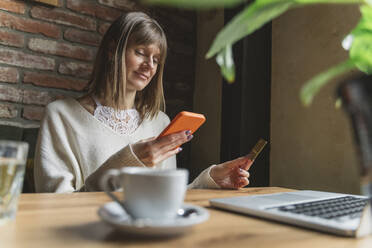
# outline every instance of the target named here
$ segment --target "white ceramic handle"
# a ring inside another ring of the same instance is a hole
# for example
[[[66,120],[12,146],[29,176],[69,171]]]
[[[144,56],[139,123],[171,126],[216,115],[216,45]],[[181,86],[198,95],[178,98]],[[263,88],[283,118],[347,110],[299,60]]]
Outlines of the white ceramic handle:
[[[124,207],[122,201],[120,201],[118,197],[117,197],[111,192],[111,188],[109,186],[109,181],[112,180],[113,180],[114,184],[116,184],[115,182],[120,174],[121,174],[119,170],[115,169],[110,169],[105,173],[100,181],[101,186],[105,192],[107,194],[115,201]]]

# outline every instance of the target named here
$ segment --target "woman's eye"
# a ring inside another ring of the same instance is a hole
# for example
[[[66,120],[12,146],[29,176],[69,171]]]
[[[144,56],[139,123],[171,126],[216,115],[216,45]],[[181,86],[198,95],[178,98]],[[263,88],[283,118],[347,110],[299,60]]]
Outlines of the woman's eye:
[[[144,56],[144,53],[143,52],[139,50],[135,50],[136,54],[143,56]]]
[[[153,63],[155,64],[159,64],[159,60],[157,59],[153,59]]]

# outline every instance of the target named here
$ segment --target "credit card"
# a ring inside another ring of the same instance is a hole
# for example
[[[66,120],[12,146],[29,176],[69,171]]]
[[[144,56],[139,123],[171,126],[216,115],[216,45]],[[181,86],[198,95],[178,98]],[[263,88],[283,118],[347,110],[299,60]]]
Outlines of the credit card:
[[[250,152],[251,155],[252,153],[252,160],[255,160],[259,154],[263,149],[267,143],[267,141],[263,139],[260,139],[255,145]]]

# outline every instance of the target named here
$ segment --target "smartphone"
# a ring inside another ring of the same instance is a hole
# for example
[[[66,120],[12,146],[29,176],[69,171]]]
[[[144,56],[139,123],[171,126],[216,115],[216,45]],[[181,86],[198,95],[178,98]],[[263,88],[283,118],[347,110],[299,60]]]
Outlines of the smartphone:
[[[251,159],[254,160],[256,159],[259,154],[263,149],[267,143],[267,141],[263,139],[259,139],[258,141],[252,149],[249,154],[252,154]]]
[[[160,137],[177,132],[182,131],[190,130],[192,135],[205,121],[206,119],[204,115],[202,114],[195,113],[191,112],[183,111],[179,113],[178,113],[174,119],[171,122],[162,132],[159,136]]]

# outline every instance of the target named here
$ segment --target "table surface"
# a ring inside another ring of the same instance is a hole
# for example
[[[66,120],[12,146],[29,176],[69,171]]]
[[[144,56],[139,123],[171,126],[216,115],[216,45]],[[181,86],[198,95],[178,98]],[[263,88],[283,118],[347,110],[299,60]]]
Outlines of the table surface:
[[[0,226],[0,248],[19,248],[48,247],[52,248],[67,247],[91,248],[100,247],[204,247],[226,247],[230,248],[243,247],[281,247],[290,248],[325,247],[329,248],[338,247],[372,247],[372,236],[356,239],[336,236],[300,228],[225,211],[218,210],[210,207],[208,199],[233,196],[282,192],[291,190],[282,188],[270,187],[266,188],[247,188],[239,190],[188,190],[185,202],[206,207],[210,214],[209,220],[193,227],[190,232],[178,237],[157,239],[151,238],[137,238],[125,235],[111,226],[104,223],[97,214],[99,207],[111,200],[103,193],[39,194],[21,194],[16,221]]]

